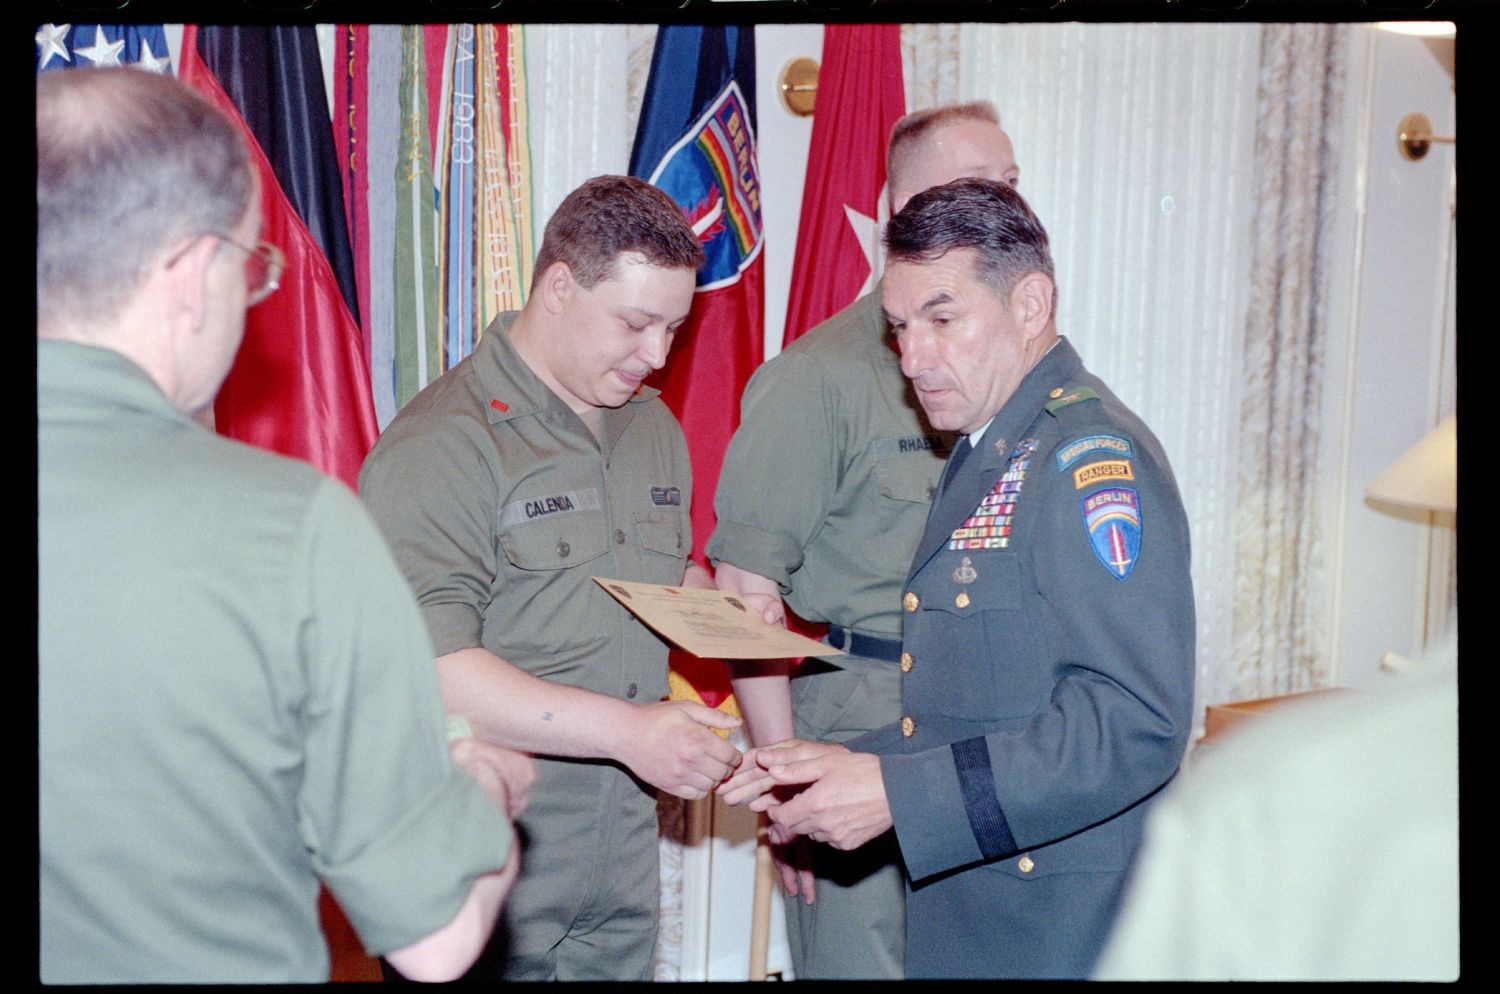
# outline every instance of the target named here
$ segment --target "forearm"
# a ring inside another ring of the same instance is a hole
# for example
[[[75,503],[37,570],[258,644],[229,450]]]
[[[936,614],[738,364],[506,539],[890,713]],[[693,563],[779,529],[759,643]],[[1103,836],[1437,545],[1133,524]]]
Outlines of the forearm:
[[[589,691],[550,682],[527,673],[486,649],[476,647],[459,650],[436,658],[445,711],[464,716],[476,733],[497,744],[536,754],[574,758],[620,759],[620,739],[630,733],[640,710],[632,704]]]
[[[581,689],[556,684],[531,676],[486,650],[470,647],[438,658],[439,678],[447,711],[465,716],[476,733],[496,744],[541,755],[617,761],[647,783],[678,796],[693,799],[704,796],[738,764],[741,753],[713,730],[739,726],[740,720],[693,701],[667,701],[636,705]]]
[[[795,737],[794,721],[792,713],[789,680],[789,663],[787,660],[731,661],[731,686],[744,719],[751,744],[758,747],[771,745]]]
[[[412,944],[386,954],[386,959],[408,979],[424,982],[443,982],[458,978],[475,962],[494,928],[504,899],[517,877],[520,865],[519,844],[513,840],[506,863],[501,869],[478,878],[453,919],[445,926]]]
[[[731,661],[731,685],[745,720],[752,745],[769,745],[794,737],[795,733],[791,706],[789,682],[790,664],[787,659]],[[756,605],[767,623],[784,624],[785,616],[777,583],[771,579],[722,561],[716,571],[715,582],[720,590],[737,593]]]

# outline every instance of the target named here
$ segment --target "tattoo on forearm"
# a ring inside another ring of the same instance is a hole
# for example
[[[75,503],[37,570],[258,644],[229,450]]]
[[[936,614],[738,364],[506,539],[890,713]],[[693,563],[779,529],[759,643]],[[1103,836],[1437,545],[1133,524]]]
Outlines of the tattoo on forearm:
[[[554,718],[552,712],[544,712],[542,716],[544,721],[550,721]]]

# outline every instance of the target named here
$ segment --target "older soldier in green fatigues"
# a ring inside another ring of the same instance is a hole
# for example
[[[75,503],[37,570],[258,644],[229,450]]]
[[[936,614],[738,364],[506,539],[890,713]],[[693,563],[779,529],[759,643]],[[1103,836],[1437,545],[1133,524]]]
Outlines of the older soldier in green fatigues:
[[[365,462],[359,488],[418,598],[434,644],[445,703],[489,740],[538,754],[538,777],[524,821],[525,864],[488,956],[469,975],[478,980],[648,980],[651,975],[658,906],[656,788],[688,799],[702,797],[739,761],[739,751],[713,732],[739,720],[694,703],[662,701],[667,692],[667,646],[592,581],[592,575],[662,583],[711,583],[702,568],[689,564],[691,471],[680,427],[643,379],[664,362],[675,331],[688,316],[702,251],[678,208],[664,193],[635,178],[598,176],[567,196],[547,225],[530,296],[522,311],[497,317],[473,353],[419,394],[394,419]]]
[[[718,587],[741,592],[772,623],[784,623],[782,596],[804,618],[830,624],[829,643],[849,652],[835,664],[808,659],[790,681],[787,661],[736,665],[733,682],[755,746],[793,738],[839,742],[887,724],[899,714],[901,650],[900,589],[952,437],[930,428],[899,368],[877,293],[870,293],[813,329],[756,372],[744,395],[742,421],[726,455],[715,501],[718,524],[706,552],[716,563]],[[854,853],[799,842],[772,824],[796,977],[807,979],[903,977],[904,887],[894,841],[888,835]],[[913,112],[893,126],[888,155],[888,183],[893,214],[918,192],[968,175],[1016,183],[1019,174],[1011,145],[990,103],[977,102]]]

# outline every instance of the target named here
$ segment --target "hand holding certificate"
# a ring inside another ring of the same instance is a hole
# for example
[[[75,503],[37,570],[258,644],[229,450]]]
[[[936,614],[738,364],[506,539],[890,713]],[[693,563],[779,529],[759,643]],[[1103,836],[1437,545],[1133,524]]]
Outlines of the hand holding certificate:
[[[843,651],[767,623],[731,592],[641,583],[594,576],[596,582],[648,626],[679,647],[699,657],[729,659],[769,659],[806,656],[823,657],[846,655]]]

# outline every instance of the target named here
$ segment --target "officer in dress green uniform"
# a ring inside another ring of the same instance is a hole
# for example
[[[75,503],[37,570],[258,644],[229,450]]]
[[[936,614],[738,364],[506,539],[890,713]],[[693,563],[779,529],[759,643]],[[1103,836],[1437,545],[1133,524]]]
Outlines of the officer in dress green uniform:
[[[742,420],[726,454],[715,501],[717,527],[707,547],[720,589],[739,591],[773,623],[783,623],[782,597],[804,618],[830,624],[829,643],[850,653],[835,664],[806,659],[789,682],[787,661],[736,665],[733,684],[755,745],[767,745],[792,737],[839,742],[887,724],[899,714],[901,665],[899,592],[953,436],[930,426],[902,376],[877,293],[872,291],[800,338],[755,372],[742,401]],[[904,888],[894,840],[888,835],[852,854],[799,842],[771,826],[784,891],[793,968],[798,979],[899,978],[903,976]],[[898,212],[916,192],[968,175],[1018,182],[1014,152],[991,104],[982,101],[913,112],[895,123],[889,144],[887,169],[891,206]]]
[[[1087,978],[1111,925],[1151,797],[1173,776],[1192,725],[1194,626],[1187,523],[1167,459],[1151,431],[1096,377],[1055,329],[1053,268],[1046,233],[1019,195],[1006,184],[967,178],[917,195],[887,228],[882,304],[901,345],[902,366],[933,426],[961,431],[899,598],[905,617],[900,718],[845,745],[802,743],[760,750],[722,790],[730,801],[748,800],[785,828],[851,850],[894,827],[908,881],[907,974],[914,978]],[[769,785],[812,785],[789,799],[761,793]]]
[[[713,732],[739,720],[695,703],[663,700],[667,693],[667,646],[590,578],[711,586],[705,570],[689,563],[691,482],[688,455],[679,425],[643,379],[663,365],[676,330],[688,316],[702,251],[679,209],[664,193],[635,178],[598,176],[569,195],[548,223],[526,307],[493,321],[472,354],[427,387],[398,413],[366,460],[358,486],[416,594],[433,641],[445,702],[491,741],[538,754],[538,774],[530,808],[518,823],[525,843],[525,865],[489,951],[470,976],[519,980],[645,980],[651,977],[658,904],[656,789],[689,799],[704,796],[740,759],[739,751]]]

